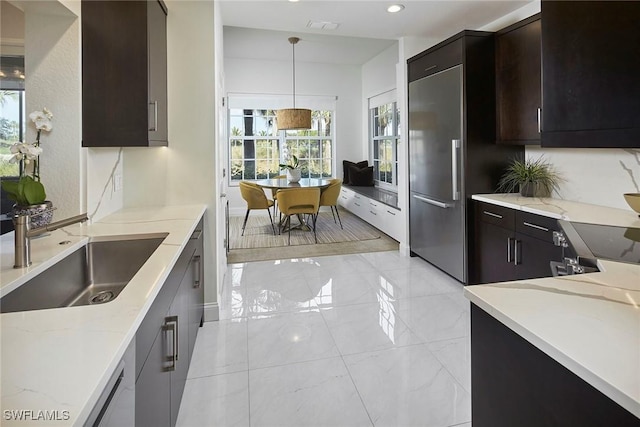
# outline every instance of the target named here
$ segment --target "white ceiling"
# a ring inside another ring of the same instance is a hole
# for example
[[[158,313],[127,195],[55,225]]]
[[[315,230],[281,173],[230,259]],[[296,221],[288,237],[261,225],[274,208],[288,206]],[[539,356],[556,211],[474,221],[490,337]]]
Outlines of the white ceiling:
[[[291,47],[286,38],[297,35],[302,40],[296,47],[296,60],[312,62],[362,64],[403,37],[415,37],[438,40],[442,40],[464,29],[477,29],[531,2],[533,0],[447,0],[443,1],[421,0],[301,0],[295,3],[284,0],[220,0],[221,19],[225,27],[225,56],[240,58],[275,59],[291,59]],[[339,27],[334,30],[317,30],[306,27],[309,21],[321,21],[337,23]],[[385,8],[394,3],[402,3],[405,7],[404,11],[394,14],[388,13]]]

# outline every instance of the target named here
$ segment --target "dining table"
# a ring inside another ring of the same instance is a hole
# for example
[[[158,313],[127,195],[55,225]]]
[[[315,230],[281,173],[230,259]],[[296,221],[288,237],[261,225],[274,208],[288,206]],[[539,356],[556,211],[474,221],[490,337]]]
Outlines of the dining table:
[[[263,188],[281,190],[279,189],[302,188],[318,188],[323,189],[328,187],[331,183],[331,181],[327,179],[317,178],[302,178],[297,182],[292,182],[285,178],[280,178],[278,179],[264,179],[255,181],[256,184]],[[289,228],[294,229],[301,229],[305,231],[310,231],[311,227],[307,224],[302,215],[297,215],[299,224],[292,226],[288,218],[280,222],[279,226],[282,231],[287,231]]]

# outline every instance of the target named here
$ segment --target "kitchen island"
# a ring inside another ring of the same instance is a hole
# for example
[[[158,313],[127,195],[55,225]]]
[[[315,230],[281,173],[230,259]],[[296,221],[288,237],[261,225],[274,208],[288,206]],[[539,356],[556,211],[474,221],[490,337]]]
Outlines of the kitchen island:
[[[640,425],[640,265],[598,260],[600,272],[587,274],[506,282],[466,287],[464,293],[472,303],[472,406],[474,427],[512,425]],[[633,212],[553,199],[523,198],[516,195],[477,195],[473,199],[561,219],[582,222],[631,227],[640,227],[640,220]]]
[[[90,225],[73,225],[53,232],[49,235],[32,240],[32,266],[21,269],[13,269],[13,232],[2,236],[0,294],[5,295],[84,245],[92,236],[117,236],[150,233],[168,233],[168,235],[116,299],[106,304],[8,313],[0,314],[1,332],[1,376],[2,425],[75,425],[83,425],[92,411],[120,361],[132,342],[140,325],[205,212],[204,205],[124,209]],[[18,414],[27,415],[22,421],[16,420]],[[51,417],[45,422],[36,416]]]

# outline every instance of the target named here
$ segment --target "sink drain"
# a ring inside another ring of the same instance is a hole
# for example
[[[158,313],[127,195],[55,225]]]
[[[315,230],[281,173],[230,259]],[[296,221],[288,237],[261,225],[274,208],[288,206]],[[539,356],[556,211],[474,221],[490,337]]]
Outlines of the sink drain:
[[[114,297],[114,295],[112,291],[103,291],[90,298],[90,304],[98,304],[105,303],[111,301]]]

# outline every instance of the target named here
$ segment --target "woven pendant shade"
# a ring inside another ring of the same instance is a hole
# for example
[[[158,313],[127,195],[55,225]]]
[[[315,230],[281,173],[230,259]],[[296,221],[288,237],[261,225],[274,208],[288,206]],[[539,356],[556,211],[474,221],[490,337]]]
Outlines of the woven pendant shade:
[[[279,130],[286,130],[309,129],[311,128],[311,110],[307,109],[302,109],[293,108],[289,109],[285,109],[277,110],[276,114],[277,126]]]
[[[277,128],[280,130],[288,130],[311,129],[311,110],[307,109],[300,109],[295,107],[295,45],[300,39],[296,37],[290,37],[288,40],[292,47],[293,59],[292,63],[293,67],[293,108],[287,109],[281,109],[276,111]]]

